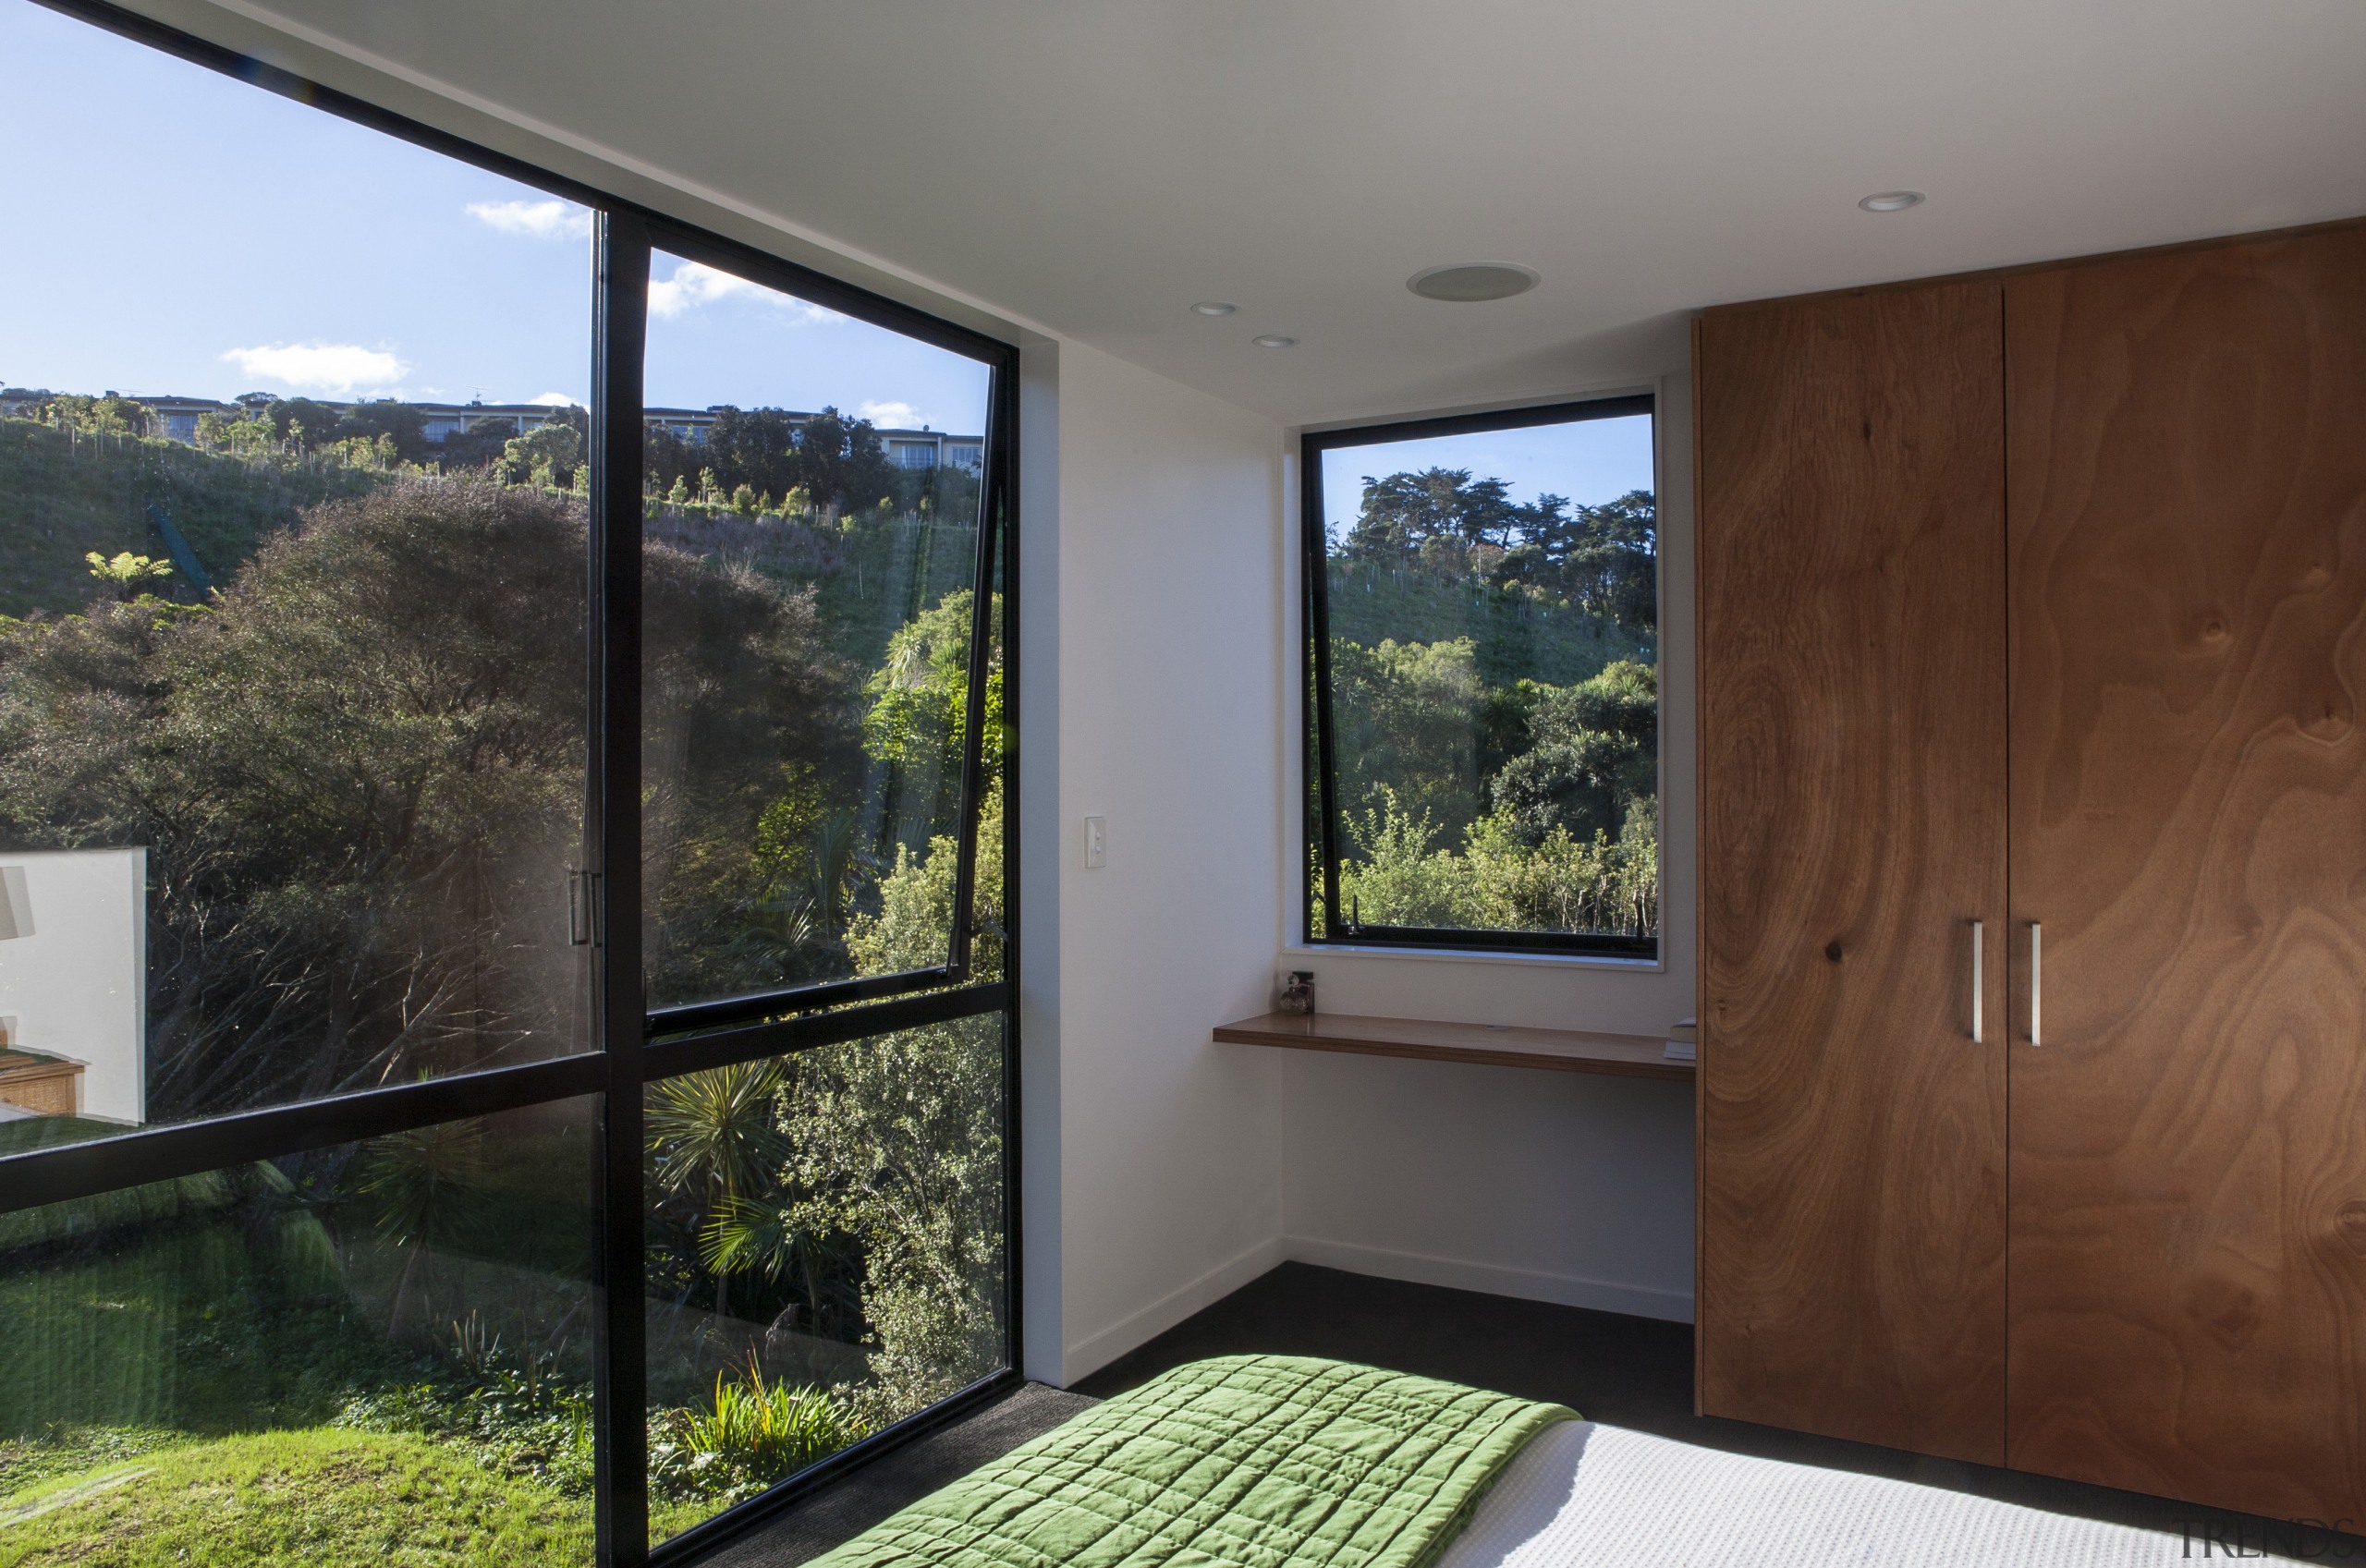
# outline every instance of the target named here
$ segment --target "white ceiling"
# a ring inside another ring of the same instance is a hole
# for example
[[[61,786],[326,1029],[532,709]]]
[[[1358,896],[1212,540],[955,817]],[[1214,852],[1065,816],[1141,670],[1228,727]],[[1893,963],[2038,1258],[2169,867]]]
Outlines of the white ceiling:
[[[524,122],[1264,413],[1291,423],[1452,407],[1644,377],[1684,362],[1683,314],[1712,303],[2067,256],[2366,213],[2366,0],[1991,0],[1950,6],[1885,0],[213,0]],[[1514,261],[1543,274],[1538,289],[1507,302],[1445,305],[1410,295],[1405,278],[1433,263]],[[1921,209],[1875,216],[1855,207],[1863,194],[1904,186],[1930,193]],[[1238,316],[1208,321],[1188,308],[1210,297],[1238,302]],[[1299,337],[1287,351],[1251,346],[1262,332]]]

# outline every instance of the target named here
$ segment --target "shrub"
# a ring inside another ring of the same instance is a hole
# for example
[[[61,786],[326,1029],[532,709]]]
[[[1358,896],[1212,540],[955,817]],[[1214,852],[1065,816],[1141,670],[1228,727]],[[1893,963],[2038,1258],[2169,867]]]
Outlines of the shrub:
[[[705,1411],[676,1410],[662,1414],[652,1421],[651,1485],[667,1498],[701,1497],[727,1505],[751,1496],[778,1480],[867,1435],[867,1429],[835,1394],[817,1388],[768,1380],[753,1367],[743,1382],[718,1376],[712,1404]]]

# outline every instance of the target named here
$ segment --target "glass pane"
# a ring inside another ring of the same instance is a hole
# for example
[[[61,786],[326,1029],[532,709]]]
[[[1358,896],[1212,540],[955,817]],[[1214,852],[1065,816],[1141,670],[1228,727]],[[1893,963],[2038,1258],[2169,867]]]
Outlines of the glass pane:
[[[239,1563],[287,1568],[388,1560],[567,1565],[592,1562],[591,1284],[594,1102],[584,1100],[431,1128],[0,1216],[0,1552],[11,1562]]]
[[[889,884],[933,867],[949,894],[959,792],[989,368],[696,262],[661,253],[653,258],[647,365],[644,820],[646,962],[651,1006],[664,1007],[945,963],[945,948],[888,950],[883,925]]]
[[[1658,931],[1658,721],[1656,542],[1651,416],[1638,415],[1329,449],[1322,456],[1342,924],[1650,937]],[[1321,920],[1320,881],[1310,905]]]
[[[649,1375],[652,1538],[672,1535],[817,1460],[1008,1366],[1003,1019],[996,1014],[661,1081],[647,1089],[650,1211],[647,1231]]]
[[[1006,859],[1004,826],[1006,796],[1006,754],[1013,734],[1005,698],[1004,652],[1013,629],[1009,620],[1009,602],[1005,596],[1005,559],[999,525],[989,582],[994,595],[988,652],[983,760],[984,794],[979,819],[970,978],[973,981],[998,980],[1006,976],[1006,887],[1011,869]],[[920,874],[937,880],[947,891],[946,907],[950,907],[951,867],[934,863],[903,871],[906,881]],[[888,968],[909,966],[893,963],[893,953],[876,952],[865,956],[889,959]],[[886,893],[893,895],[896,886],[892,879]]]
[[[0,164],[10,237],[0,261],[0,1150],[74,1139],[582,1049],[583,951],[569,944],[567,874],[579,853],[585,765],[582,454],[589,360],[588,213],[530,189],[16,0],[0,0],[0,100],[43,123],[82,127],[75,156]]]

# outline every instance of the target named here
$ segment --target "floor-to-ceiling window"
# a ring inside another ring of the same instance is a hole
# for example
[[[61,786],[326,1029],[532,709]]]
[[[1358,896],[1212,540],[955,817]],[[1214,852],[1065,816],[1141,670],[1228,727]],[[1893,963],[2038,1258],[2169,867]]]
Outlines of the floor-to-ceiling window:
[[[1012,1063],[1005,681],[1013,356],[1007,346],[134,23],[0,0],[0,98],[45,134],[0,175],[0,1545],[30,1561],[324,1562],[432,1541],[454,1562],[624,1563],[684,1550],[948,1403],[1011,1376]]]

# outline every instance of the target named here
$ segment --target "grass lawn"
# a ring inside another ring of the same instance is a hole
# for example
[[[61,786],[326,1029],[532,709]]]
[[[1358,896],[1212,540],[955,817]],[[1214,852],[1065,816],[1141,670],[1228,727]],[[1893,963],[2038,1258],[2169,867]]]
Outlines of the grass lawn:
[[[571,1498],[531,1478],[506,1475],[470,1447],[409,1435],[319,1428],[237,1436],[132,1453],[70,1474],[45,1476],[0,1497],[0,1568],[70,1563],[81,1568],[304,1568],[364,1562],[416,1568],[497,1563],[508,1568],[587,1564],[592,1560],[593,1521],[589,1498]],[[652,1508],[652,1536],[672,1535],[712,1510],[658,1504]]]

